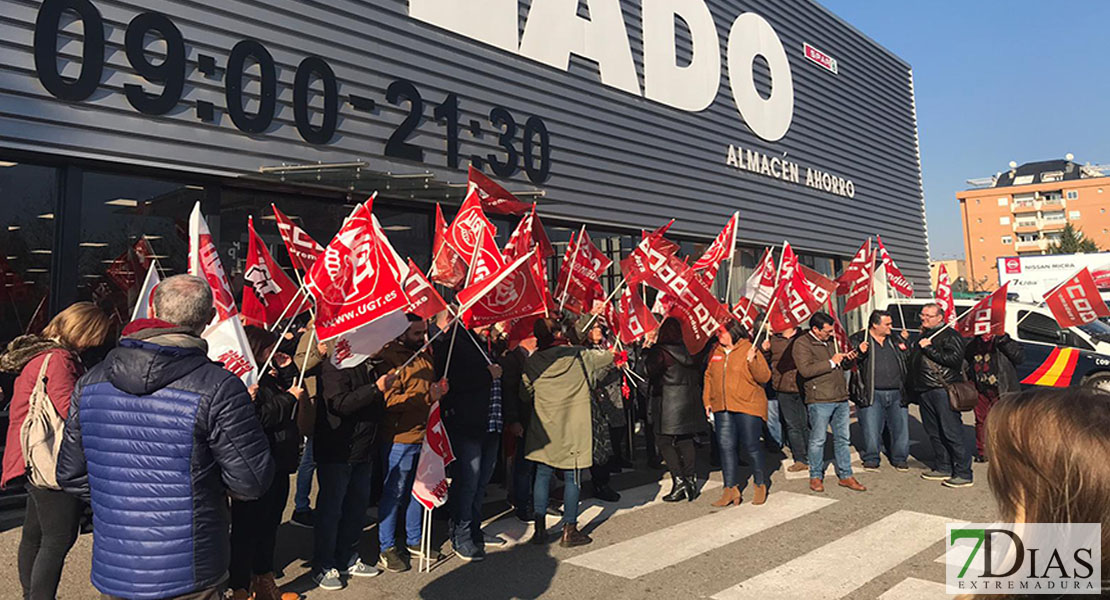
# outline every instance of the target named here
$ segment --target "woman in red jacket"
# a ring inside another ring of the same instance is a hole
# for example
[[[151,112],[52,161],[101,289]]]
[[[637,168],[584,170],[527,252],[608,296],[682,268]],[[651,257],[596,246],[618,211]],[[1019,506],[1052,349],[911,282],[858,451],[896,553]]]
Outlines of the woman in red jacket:
[[[83,507],[82,501],[59,490],[40,488],[26,481],[26,465],[21,445],[21,429],[28,413],[30,396],[41,373],[45,380],[45,391],[59,416],[67,418],[74,384],[85,371],[78,354],[105,342],[111,327],[110,320],[104,312],[90,302],[77,302],[53,318],[40,335],[24,335],[12,341],[0,358],[0,370],[19,374],[14,383],[0,488],[14,483],[25,483],[28,494],[25,519],[18,554],[18,570],[24,598],[31,600],[54,600],[66,555],[76,540]],[[48,356],[49,360],[43,373],[42,366]]]

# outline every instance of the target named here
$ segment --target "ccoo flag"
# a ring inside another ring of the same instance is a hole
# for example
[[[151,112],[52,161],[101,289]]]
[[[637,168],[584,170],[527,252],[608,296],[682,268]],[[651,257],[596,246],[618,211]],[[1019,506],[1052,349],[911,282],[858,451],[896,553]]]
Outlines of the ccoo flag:
[[[1002,336],[1005,332],[1005,320],[1008,282],[988,296],[983,298],[971,309],[956,322],[954,329],[965,337],[984,335]]]
[[[1084,267],[1079,273],[1060,284],[1044,296],[1045,302],[1061,327],[1070,327],[1088,324],[1101,317],[1110,317],[1110,309],[1102,299],[1096,281],[1088,268]]]
[[[956,318],[954,298],[948,273],[945,265],[939,265],[938,274],[937,287],[935,291],[935,301],[943,309],[944,323],[953,323]]]

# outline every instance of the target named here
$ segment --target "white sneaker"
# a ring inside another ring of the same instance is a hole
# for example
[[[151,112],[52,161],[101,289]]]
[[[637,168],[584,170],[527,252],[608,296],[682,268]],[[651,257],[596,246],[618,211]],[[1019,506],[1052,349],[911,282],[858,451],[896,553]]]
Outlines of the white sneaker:
[[[364,563],[359,559],[347,569],[347,574],[356,577],[375,577],[381,574],[381,571],[377,567],[368,565]]]
[[[333,568],[326,571],[317,573],[312,579],[319,589],[329,591],[333,591],[342,590],[344,586],[340,577],[339,571]]]

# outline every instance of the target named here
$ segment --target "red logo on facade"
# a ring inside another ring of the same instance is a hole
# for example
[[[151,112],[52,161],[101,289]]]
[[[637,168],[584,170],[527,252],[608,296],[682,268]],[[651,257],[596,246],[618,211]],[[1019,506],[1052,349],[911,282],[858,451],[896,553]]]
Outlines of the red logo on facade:
[[[804,54],[806,58],[833,73],[838,75],[838,63],[835,59],[807,43],[804,43]]]
[[[1021,263],[1020,259],[1016,258],[1009,258],[1005,260],[1005,269],[1007,274],[1020,274],[1022,271]]]

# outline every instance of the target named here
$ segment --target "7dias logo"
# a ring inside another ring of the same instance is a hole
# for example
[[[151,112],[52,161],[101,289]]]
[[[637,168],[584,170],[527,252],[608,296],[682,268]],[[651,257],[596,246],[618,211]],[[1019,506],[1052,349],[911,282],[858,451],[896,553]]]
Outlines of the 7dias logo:
[[[946,548],[946,594],[993,594],[1026,595],[1031,594],[1072,595],[1086,594],[1097,595],[1101,594],[1101,524],[1030,524],[1026,523],[994,524],[947,524]]]

